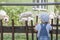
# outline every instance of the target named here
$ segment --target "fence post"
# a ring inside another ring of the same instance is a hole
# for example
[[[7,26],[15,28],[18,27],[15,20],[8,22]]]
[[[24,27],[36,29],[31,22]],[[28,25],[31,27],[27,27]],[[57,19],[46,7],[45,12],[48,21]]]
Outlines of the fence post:
[[[57,17],[56,29],[56,40],[58,40],[58,26],[59,22],[58,24],[59,20]]]
[[[28,21],[25,21],[26,29],[26,40],[30,39],[28,37]]]
[[[34,40],[34,32],[33,29],[34,31],[33,26],[33,21],[31,19],[31,28],[32,36],[32,40]]]
[[[14,20],[12,18],[12,40],[14,40]]]
[[[3,20],[0,20],[0,24],[1,36],[1,40],[3,40],[3,25],[1,24],[3,24],[2,21]]]
[[[38,23],[38,16],[36,16],[36,23]],[[37,32],[36,35],[36,40],[38,40],[37,36]]]
[[[36,16],[36,23],[38,23],[38,16]]]
[[[51,19],[51,24],[52,28],[51,35],[51,40],[53,40],[53,25],[52,27],[53,23],[53,19]]]

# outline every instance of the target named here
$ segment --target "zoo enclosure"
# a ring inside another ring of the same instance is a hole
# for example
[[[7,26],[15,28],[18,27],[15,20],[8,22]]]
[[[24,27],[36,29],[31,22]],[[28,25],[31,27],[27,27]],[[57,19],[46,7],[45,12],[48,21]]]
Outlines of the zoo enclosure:
[[[26,33],[26,40],[28,40],[28,34],[29,32],[32,33],[32,40],[34,40],[34,30],[33,32],[34,28],[33,30],[34,24],[33,26],[33,21],[31,19],[31,26],[28,26],[28,22],[26,20],[25,25],[26,26],[14,26],[14,20],[12,20],[12,26],[8,26],[8,27],[3,26],[2,20],[0,20],[0,30],[1,36],[1,40],[3,40],[3,33],[12,33],[12,40],[14,40],[14,33]],[[60,3],[0,3],[0,6],[32,6],[45,5],[60,5]],[[58,17],[56,23],[57,24],[53,24],[53,20],[51,21],[51,25],[56,27],[56,30],[53,29],[51,33],[51,40],[53,40],[53,34],[56,34],[56,40],[58,40],[58,34],[60,34],[60,30],[58,30],[58,26],[60,26]],[[38,21],[37,19],[36,22]],[[38,17],[37,18],[38,20]]]

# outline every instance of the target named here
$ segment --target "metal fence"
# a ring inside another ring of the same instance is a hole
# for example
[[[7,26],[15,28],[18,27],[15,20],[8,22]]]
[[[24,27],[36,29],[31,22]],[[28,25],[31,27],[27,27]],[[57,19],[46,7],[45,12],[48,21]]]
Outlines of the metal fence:
[[[0,6],[33,6],[44,5],[60,5],[60,2],[48,3],[11,3],[5,2],[7,3],[0,3]]]
[[[0,20],[0,27],[1,39],[0,40],[3,40],[3,33],[12,33],[12,40],[16,40],[14,38],[14,33],[26,33],[26,40],[29,40],[29,38],[28,34],[31,33],[32,35],[32,40],[34,40],[34,33],[35,33],[33,28],[36,26],[33,25],[33,21],[31,19],[31,26],[28,25],[28,21],[25,22],[25,26],[14,26],[14,20],[12,18],[12,26],[3,26],[2,20]],[[53,40],[53,34],[56,34],[56,40],[58,40],[58,34],[60,34],[60,30],[58,29],[60,25],[59,23],[59,19],[57,18],[56,24],[53,24],[53,19],[51,22],[52,27],[56,27],[56,29],[52,29],[51,36],[51,40]],[[37,18],[36,21],[37,22],[38,21],[38,17],[35,18]],[[37,38],[35,39],[37,40]]]

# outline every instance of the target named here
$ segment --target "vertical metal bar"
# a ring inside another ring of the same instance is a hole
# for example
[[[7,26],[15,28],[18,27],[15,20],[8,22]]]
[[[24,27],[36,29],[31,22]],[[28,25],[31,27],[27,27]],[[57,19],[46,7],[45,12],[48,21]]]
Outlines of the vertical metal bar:
[[[35,1],[36,0],[33,0],[33,4]]]
[[[38,23],[38,16],[36,16],[36,23]]]
[[[33,2],[34,4],[36,0],[33,0]],[[35,8],[35,6],[32,7]]]
[[[26,40],[30,39],[28,37],[28,21],[25,21],[26,29]]]
[[[37,0],[37,3],[39,3],[39,0]],[[39,5],[36,7],[39,8]]]
[[[0,21],[0,32],[1,30],[1,19]],[[0,38],[1,36],[1,31],[0,33]],[[0,39],[1,40],[1,37]]]
[[[38,16],[36,16],[36,23],[38,23]],[[36,35],[36,40],[38,40],[37,36],[37,32]]]
[[[57,17],[56,29],[56,40],[58,40],[58,25],[59,19]]]
[[[32,40],[34,40],[34,36],[33,25],[33,21],[31,19],[31,28],[32,36]]]
[[[3,40],[3,28],[2,23],[3,25],[2,20],[0,20],[0,24],[1,32],[1,40]]]
[[[53,23],[53,18],[51,21],[52,30],[51,33],[51,40],[53,40],[53,25],[52,27]]]
[[[14,40],[14,20],[12,18],[12,40]]]

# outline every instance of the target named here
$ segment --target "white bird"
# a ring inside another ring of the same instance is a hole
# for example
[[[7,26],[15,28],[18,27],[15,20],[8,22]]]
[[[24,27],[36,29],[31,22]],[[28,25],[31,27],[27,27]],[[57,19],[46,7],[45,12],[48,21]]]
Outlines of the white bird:
[[[4,10],[0,10],[0,15],[6,15],[6,12]]]
[[[0,10],[0,19],[2,19],[6,22],[10,21],[9,20],[9,17],[5,11],[4,10]]]
[[[50,12],[49,15],[50,19],[54,19],[56,16],[54,12]]]
[[[6,23],[9,21],[9,16],[7,15],[5,15],[3,19]]]
[[[19,16],[19,20],[22,21],[26,21],[27,20],[28,21],[33,20],[33,16],[32,12],[28,11],[27,12],[21,13]]]
[[[25,18],[30,17],[32,17],[32,12],[28,11],[28,12],[21,13],[20,15],[21,19],[23,17],[27,17]]]
[[[0,10],[0,19],[4,18],[2,17],[6,15],[6,12],[4,10]]]

